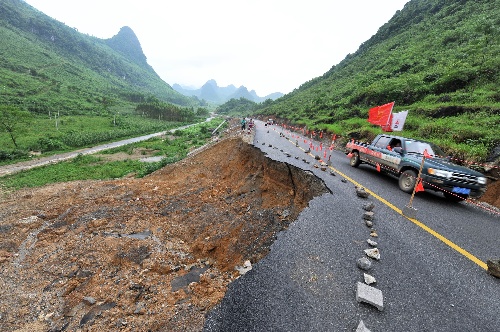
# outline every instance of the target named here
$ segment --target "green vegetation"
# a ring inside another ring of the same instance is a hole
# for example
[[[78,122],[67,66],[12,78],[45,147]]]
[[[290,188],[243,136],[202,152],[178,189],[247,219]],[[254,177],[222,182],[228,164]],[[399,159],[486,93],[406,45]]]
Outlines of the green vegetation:
[[[46,114],[50,111],[64,111],[66,115],[108,115],[118,111],[123,112],[133,110],[137,104],[152,96],[162,101],[182,106],[194,107],[200,105],[196,98],[188,98],[178,93],[162,80],[147,63],[138,39],[130,28],[124,27],[112,38],[105,40],[82,34],[36,10],[21,0],[2,1],[0,8],[0,39],[2,43],[0,54],[0,104],[17,106],[33,113]]]
[[[88,155],[87,156],[79,155],[78,157],[70,161],[60,163],[48,166],[37,168],[12,175],[0,178],[0,186],[10,189],[18,189],[28,187],[37,187],[52,183],[89,179],[108,179],[119,178],[141,168],[141,161],[124,160],[126,161],[105,162],[102,158],[98,158]]]
[[[30,159],[32,152],[44,155],[52,154],[112,141],[166,130],[205,119],[210,113],[207,109],[199,107],[199,100],[180,95],[161,79],[148,64],[138,39],[130,28],[124,27],[112,38],[103,40],[83,34],[47,16],[20,0],[3,1],[0,10],[0,39],[3,45],[0,54],[0,165]]]
[[[235,116],[259,116],[279,118],[292,124],[326,131],[346,137],[355,134],[368,140],[382,130],[367,123],[367,109],[395,100],[395,112],[410,110],[402,135],[434,141],[449,153],[463,159],[483,161],[500,142],[499,132],[500,124],[500,8],[497,0],[412,0],[372,37],[346,58],[323,75],[306,82],[292,92],[274,101],[269,99],[259,105],[243,98],[231,100],[217,109],[217,113]],[[0,7],[0,113],[0,164],[29,159],[30,151],[38,151],[44,154],[60,152],[118,139],[165,130],[183,123],[192,123],[208,115],[208,110],[200,107],[199,99],[182,96],[161,80],[148,64],[138,39],[130,28],[124,27],[113,37],[105,40],[82,34],[36,10],[21,0],[7,0]]]
[[[17,138],[20,133],[21,127],[26,124],[31,115],[27,112],[24,112],[16,107],[10,106],[0,105],[0,131],[7,133],[16,149],[20,148],[17,142]]]
[[[258,104],[242,97],[238,99],[233,98],[221,105],[216,108],[216,113],[221,114],[240,117],[241,116],[249,113],[257,108]]]
[[[192,126],[182,130],[175,131],[172,139],[151,138],[149,140],[107,150],[102,153],[103,155],[121,152],[131,154],[138,149],[154,151],[154,155],[163,157],[159,162],[144,162],[128,159],[117,161],[107,161],[106,158],[90,155],[80,155],[72,160],[42,167],[36,168],[0,178],[0,187],[12,190],[28,187],[37,187],[51,183],[92,179],[110,179],[119,178],[132,173],[138,177],[142,177],[155,171],[167,165],[178,161],[186,157],[187,153],[193,149],[207,143],[211,137],[211,132],[222,122],[220,118]]]
[[[168,130],[179,126],[188,122],[169,122],[152,119],[145,117],[118,113],[113,116],[85,116],[65,115],[56,113],[44,116],[31,114],[27,112],[21,112],[23,122],[19,120],[13,130],[16,145],[11,138],[11,133],[6,130],[2,130],[3,116],[0,122],[0,164],[7,164],[29,159],[30,151],[40,152],[44,156],[73,150],[111,141]],[[197,119],[193,117],[191,122]],[[0,107],[0,111],[5,108]]]
[[[301,125],[313,129],[322,129],[346,136],[355,131],[367,138],[381,132],[380,128],[374,127],[367,122],[369,108],[395,101],[395,112],[409,109],[409,115],[402,135],[431,140],[444,147],[448,152],[474,160],[484,160],[493,147],[500,143],[499,131],[500,127],[500,56],[500,7],[497,0],[467,0],[453,1],[431,0],[412,0],[387,23],[370,39],[361,45],[356,53],[348,55],[344,60],[324,74],[305,83],[292,92],[274,101],[267,101],[256,108],[249,107],[240,113],[266,116],[273,115],[297,125]]]
[[[201,106],[197,98],[188,98],[176,92],[160,78],[148,64],[138,39],[130,28],[124,27],[112,38],[103,40],[83,34],[47,16],[20,0],[7,0],[0,7],[0,39],[3,45],[0,54],[0,165],[31,159],[33,154],[49,155],[127,138],[165,131],[184,125],[201,121],[209,116],[209,111]],[[168,164],[184,158],[190,149],[205,144],[214,128],[222,122],[219,118],[175,133],[174,139],[162,140],[158,138],[114,150],[131,151],[138,149],[154,151],[154,155],[164,157],[157,163],[145,163],[135,160],[110,161],[105,157],[81,155],[70,161],[34,169],[0,179],[0,186],[13,189],[45,185],[49,183],[88,179],[113,179],[132,173],[138,176],[144,176]]]

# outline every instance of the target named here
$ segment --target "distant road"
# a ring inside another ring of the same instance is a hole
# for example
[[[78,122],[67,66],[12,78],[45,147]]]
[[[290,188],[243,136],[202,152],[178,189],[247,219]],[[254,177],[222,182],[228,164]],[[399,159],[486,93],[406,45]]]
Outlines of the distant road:
[[[161,132],[151,134],[104,144],[89,148],[82,149],[70,152],[44,157],[9,165],[0,166],[0,177],[12,174],[37,167],[55,163],[74,158],[81,154],[84,155],[93,154],[105,150],[118,147],[129,144],[147,140],[153,137],[161,136],[162,135],[187,128],[196,124],[188,125]],[[209,118],[208,121],[213,118]]]

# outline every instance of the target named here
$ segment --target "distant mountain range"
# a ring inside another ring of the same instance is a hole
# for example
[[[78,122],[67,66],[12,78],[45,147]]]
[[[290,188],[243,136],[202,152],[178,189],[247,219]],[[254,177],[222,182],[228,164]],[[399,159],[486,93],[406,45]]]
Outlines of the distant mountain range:
[[[190,89],[174,83],[171,87],[176,91],[188,97],[194,96],[199,99],[218,104],[222,104],[231,99],[237,99],[244,98],[254,102],[260,103],[268,99],[275,100],[284,95],[283,93],[277,92],[268,95],[264,97],[259,97],[254,90],[249,91],[244,85],[237,88],[232,84],[226,87],[219,87],[214,79],[207,81],[200,89]]]

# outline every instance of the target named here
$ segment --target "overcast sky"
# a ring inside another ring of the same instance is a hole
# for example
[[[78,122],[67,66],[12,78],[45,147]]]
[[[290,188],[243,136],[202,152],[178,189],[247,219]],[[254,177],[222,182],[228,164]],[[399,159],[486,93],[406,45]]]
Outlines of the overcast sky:
[[[77,28],[79,32],[106,39],[116,35],[122,26],[129,26],[135,32],[149,63],[163,80],[172,85],[176,83],[189,87],[198,88],[210,79],[214,79],[221,88],[233,84],[237,87],[242,85],[262,96],[275,92],[288,93],[310,79],[320,76],[342,60],[347,54],[355,52],[361,43],[367,40],[400,9],[410,0],[310,0],[306,1],[274,0],[85,0],[25,0],[29,4],[53,18],[71,27]]]

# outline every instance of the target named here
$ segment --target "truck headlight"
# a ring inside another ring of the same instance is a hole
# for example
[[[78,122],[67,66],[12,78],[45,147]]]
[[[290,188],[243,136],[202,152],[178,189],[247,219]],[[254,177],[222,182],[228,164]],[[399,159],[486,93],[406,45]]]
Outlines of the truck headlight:
[[[427,170],[428,174],[434,175],[440,177],[449,178],[452,176],[452,172],[447,171],[438,169],[430,168]]]
[[[479,184],[483,184],[482,185],[487,183],[487,181],[486,177],[478,177],[477,180]]]

